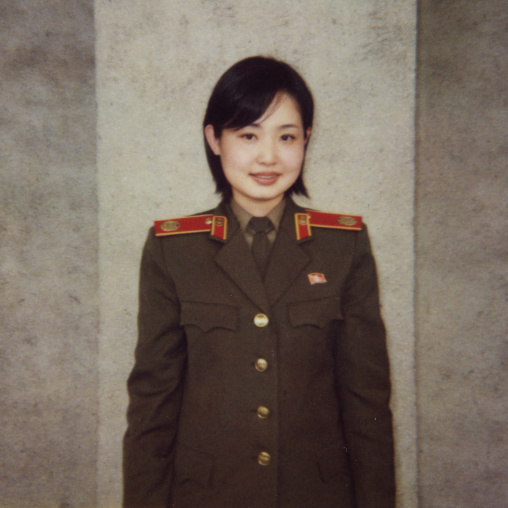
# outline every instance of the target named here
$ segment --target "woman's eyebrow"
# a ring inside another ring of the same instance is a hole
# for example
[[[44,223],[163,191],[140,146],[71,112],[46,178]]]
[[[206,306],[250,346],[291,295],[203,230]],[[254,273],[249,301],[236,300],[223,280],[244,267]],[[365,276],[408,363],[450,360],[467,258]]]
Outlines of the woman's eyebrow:
[[[279,131],[280,130],[288,128],[300,128],[300,126],[296,124],[284,124],[278,127]],[[261,123],[257,123],[255,122],[246,126],[246,127],[257,128],[262,128]]]
[[[280,125],[279,129],[292,128],[300,128],[300,126],[296,124],[285,124],[281,126]]]

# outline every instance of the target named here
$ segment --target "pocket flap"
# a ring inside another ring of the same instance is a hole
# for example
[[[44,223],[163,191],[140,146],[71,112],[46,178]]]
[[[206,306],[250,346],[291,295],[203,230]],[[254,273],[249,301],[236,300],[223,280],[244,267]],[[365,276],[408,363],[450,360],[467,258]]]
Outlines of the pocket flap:
[[[222,304],[214,304],[194,302],[182,302],[181,313],[181,326],[194,325],[198,327],[203,331],[206,332],[214,328],[224,328],[236,331],[238,323],[238,310],[236,307]]]
[[[340,299],[337,297],[331,297],[314,300],[290,303],[288,308],[290,321],[293,326],[312,325],[322,328],[329,324],[332,320],[341,320],[343,318],[340,306]]]

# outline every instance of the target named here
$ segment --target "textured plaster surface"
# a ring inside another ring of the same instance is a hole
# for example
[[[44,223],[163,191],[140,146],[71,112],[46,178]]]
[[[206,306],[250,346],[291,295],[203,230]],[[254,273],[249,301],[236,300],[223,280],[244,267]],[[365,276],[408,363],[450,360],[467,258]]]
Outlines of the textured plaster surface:
[[[95,175],[94,31],[92,1],[21,0],[0,2],[0,373],[0,507],[68,507],[96,505],[97,369],[98,294],[97,233],[97,207]]]
[[[507,235],[508,147],[507,139],[508,5],[504,0],[438,2],[423,0],[420,4],[420,34],[418,100],[418,131],[416,223],[417,296],[416,303],[420,506],[424,508],[439,507],[508,507],[506,433],[508,329],[507,283],[508,239]]]
[[[415,2],[404,0],[364,0],[357,2],[338,0],[258,2],[245,1],[156,0],[151,2],[96,0],[97,55],[98,155],[100,217],[100,267],[101,323],[100,350],[99,505],[117,506],[121,495],[121,438],[125,429],[126,379],[132,365],[136,336],[137,288],[140,253],[151,220],[197,212],[213,206],[217,201],[206,164],[200,125],[208,97],[216,80],[225,69],[243,57],[261,53],[285,59],[303,73],[315,95],[317,115],[306,165],[307,179],[314,207],[325,210],[362,214],[369,225],[379,269],[385,320],[388,328],[393,377],[400,506],[415,506],[416,464],[413,303],[413,251]]]

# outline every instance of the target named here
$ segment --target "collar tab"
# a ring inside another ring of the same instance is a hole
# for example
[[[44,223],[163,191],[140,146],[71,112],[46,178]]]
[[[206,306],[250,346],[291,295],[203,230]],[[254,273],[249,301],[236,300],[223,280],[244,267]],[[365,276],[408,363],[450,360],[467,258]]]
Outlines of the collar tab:
[[[312,234],[310,224],[310,214],[306,213],[296,213],[295,218],[296,236],[298,241],[302,240],[311,236]]]
[[[227,216],[213,216],[212,220],[211,229],[211,236],[216,239],[223,241],[226,241],[227,237]]]

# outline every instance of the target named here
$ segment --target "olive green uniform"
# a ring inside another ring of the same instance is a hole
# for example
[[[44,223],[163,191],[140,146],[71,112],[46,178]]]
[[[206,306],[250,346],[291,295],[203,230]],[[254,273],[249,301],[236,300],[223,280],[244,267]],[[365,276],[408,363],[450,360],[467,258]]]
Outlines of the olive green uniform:
[[[390,384],[384,327],[379,312],[376,270],[365,227],[357,231],[312,226],[310,233],[299,240],[294,218],[306,211],[288,200],[281,220],[263,284],[246,241],[228,205],[223,203],[210,213],[216,224],[224,218],[228,228],[219,236],[203,232],[156,237],[152,229],[145,246],[141,268],[139,330],[135,365],[128,382],[129,393],[128,428],[124,442],[124,503],[125,507],[230,508],[283,508],[394,507],[394,489],[392,425],[389,406]]]

